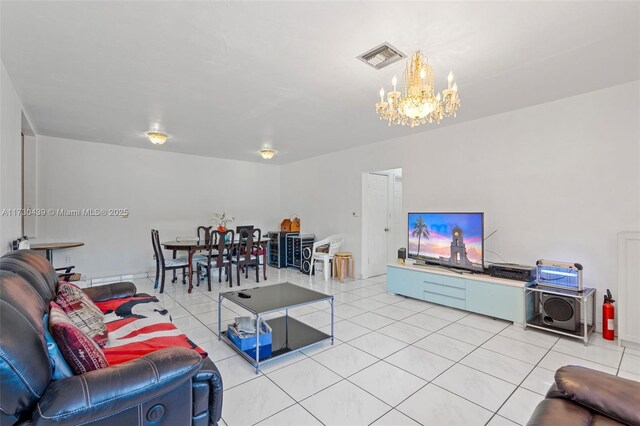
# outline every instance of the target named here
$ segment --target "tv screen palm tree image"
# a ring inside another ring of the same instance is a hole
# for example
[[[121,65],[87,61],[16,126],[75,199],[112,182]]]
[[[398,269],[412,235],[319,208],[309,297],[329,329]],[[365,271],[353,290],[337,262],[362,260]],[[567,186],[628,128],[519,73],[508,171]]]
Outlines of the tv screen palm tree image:
[[[483,213],[408,213],[408,256],[413,259],[439,265],[458,268],[483,271]]]
[[[416,255],[418,256],[420,255],[421,241],[422,238],[429,239],[430,234],[427,228],[427,226],[422,217],[423,216],[418,216],[418,217],[410,229],[411,235],[414,239],[417,235],[418,240],[417,245],[417,251]]]

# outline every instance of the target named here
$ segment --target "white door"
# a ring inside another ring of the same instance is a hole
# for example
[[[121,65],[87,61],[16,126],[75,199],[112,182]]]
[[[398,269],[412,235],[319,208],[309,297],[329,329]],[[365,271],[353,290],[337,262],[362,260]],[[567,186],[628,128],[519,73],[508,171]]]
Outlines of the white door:
[[[367,234],[368,276],[373,276],[385,274],[388,257],[388,252],[387,247],[388,241],[388,176],[384,175],[369,173],[367,180]]]

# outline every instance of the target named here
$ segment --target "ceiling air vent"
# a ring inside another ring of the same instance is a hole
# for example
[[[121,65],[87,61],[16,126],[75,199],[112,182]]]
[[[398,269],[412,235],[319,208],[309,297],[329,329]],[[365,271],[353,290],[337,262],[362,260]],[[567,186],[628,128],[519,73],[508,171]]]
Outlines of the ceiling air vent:
[[[358,59],[378,70],[383,68],[407,56],[401,52],[390,44],[386,42],[368,51],[361,55],[357,56]]]

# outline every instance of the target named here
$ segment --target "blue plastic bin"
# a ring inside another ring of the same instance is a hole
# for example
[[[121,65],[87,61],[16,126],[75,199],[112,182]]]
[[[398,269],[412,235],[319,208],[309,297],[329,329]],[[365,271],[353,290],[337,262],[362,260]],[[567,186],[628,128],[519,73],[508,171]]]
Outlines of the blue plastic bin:
[[[250,337],[242,338],[238,336],[231,330],[232,326],[230,323],[227,332],[227,337],[241,350],[254,359],[256,354],[256,339],[255,335]],[[259,338],[260,347],[259,358],[261,359],[265,359],[270,357],[272,353],[272,332],[270,327],[263,321],[261,324],[261,332]]]

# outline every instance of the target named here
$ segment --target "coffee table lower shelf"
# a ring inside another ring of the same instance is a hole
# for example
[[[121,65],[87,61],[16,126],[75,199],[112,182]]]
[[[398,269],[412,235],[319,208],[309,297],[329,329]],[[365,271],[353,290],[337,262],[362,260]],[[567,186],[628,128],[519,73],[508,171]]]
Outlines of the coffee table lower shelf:
[[[227,344],[255,367],[257,372],[260,365],[278,358],[289,353],[302,350],[308,347],[326,340],[331,340],[333,345],[333,340],[332,336],[291,317],[285,316],[273,318],[266,320],[272,330],[272,353],[270,357],[256,361],[236,346],[227,336],[227,331],[220,332],[220,339],[226,342]]]

